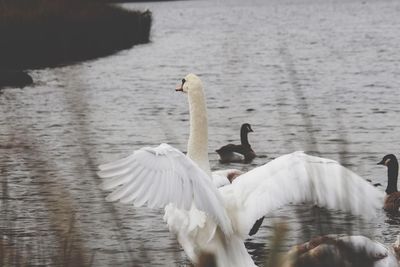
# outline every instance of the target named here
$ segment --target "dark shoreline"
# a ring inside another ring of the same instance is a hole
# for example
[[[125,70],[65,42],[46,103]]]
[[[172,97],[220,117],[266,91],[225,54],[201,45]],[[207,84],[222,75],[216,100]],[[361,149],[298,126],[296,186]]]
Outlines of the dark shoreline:
[[[0,47],[0,89],[2,86],[3,74],[12,71],[18,72],[24,70],[59,66],[109,55],[123,49],[127,49],[135,45],[149,42],[152,19],[151,11],[132,11],[123,9],[117,6],[98,2],[58,0],[5,0],[0,7],[0,34],[1,38]]]
[[[21,71],[7,70],[0,70],[0,89],[3,87],[17,87],[22,88],[33,83],[33,80],[31,76],[25,71],[19,70]]]

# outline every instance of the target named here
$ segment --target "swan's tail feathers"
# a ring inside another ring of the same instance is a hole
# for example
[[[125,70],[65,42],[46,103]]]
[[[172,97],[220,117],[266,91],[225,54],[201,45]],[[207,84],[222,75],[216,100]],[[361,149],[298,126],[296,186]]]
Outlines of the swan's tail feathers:
[[[190,159],[178,150],[166,144],[162,144],[156,148],[146,147],[136,151],[131,155],[123,159],[111,163],[100,165],[98,175],[106,180],[101,185],[104,190],[113,190],[106,199],[109,201],[116,201],[137,206],[148,206],[152,208],[163,208],[170,203],[174,204],[177,208],[189,210],[192,204],[212,217],[221,228],[225,234],[229,235],[233,232],[230,220],[225,210],[220,194],[208,175],[203,171]]]
[[[278,208],[288,204],[300,204],[306,202],[330,209],[337,209],[346,211],[369,218],[376,216],[378,210],[382,205],[384,194],[358,175],[333,160],[306,155],[302,152],[295,152],[277,158],[262,166],[254,169],[236,178],[231,186],[220,188],[224,195],[234,195],[238,204],[243,203],[243,213],[235,224],[242,234],[247,234],[257,219]]]

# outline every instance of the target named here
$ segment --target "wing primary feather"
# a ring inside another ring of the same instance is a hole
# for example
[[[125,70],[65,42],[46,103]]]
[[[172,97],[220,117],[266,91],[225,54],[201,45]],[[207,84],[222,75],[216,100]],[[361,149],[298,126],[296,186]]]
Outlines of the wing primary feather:
[[[132,177],[132,180],[122,186],[121,186],[107,196],[106,200],[109,201],[115,201],[121,199],[122,197],[126,196],[127,193],[135,187],[138,182],[139,184],[143,176],[142,175],[143,172],[145,172],[145,169],[141,169],[136,176],[137,177]]]
[[[172,177],[173,173],[171,170],[168,170],[164,172],[164,176],[165,178],[163,182],[162,183],[162,187],[161,187],[163,192],[160,194],[159,199],[159,203],[168,203],[168,198],[169,200],[167,193],[167,189],[169,181],[169,177]]]
[[[124,175],[132,170],[136,165],[137,164],[131,164],[130,166],[126,166],[112,169],[107,169],[97,172],[97,175],[102,178],[111,178],[116,176],[120,176]]]
[[[166,185],[166,192],[165,197],[166,195],[166,201],[170,203],[174,203],[174,205],[177,201],[176,200],[176,194],[173,193],[173,188],[175,187],[176,178],[176,173],[173,171],[171,171],[171,177],[175,178],[175,179],[169,179],[167,184]]]
[[[153,172],[148,173],[148,174],[142,185],[137,191],[138,192],[134,201],[134,205],[138,207],[145,205],[145,204],[149,199],[149,194],[150,194],[154,193],[150,191],[152,191],[151,188],[153,184],[153,180],[156,172],[153,171]],[[154,197],[152,194],[151,197]]]
[[[113,177],[114,178],[107,179],[100,185],[103,190],[109,190],[121,185],[128,183],[131,179],[135,179],[135,176],[139,173],[142,168],[138,166],[130,173],[125,174],[125,175]]]
[[[135,153],[136,155],[135,151],[133,154],[128,156],[128,157],[123,158],[112,162],[100,165],[98,167],[100,171],[105,170],[111,170],[113,169],[122,167],[130,164],[130,163],[135,157]]]
[[[162,207],[159,203],[160,197],[161,196],[163,192],[162,193],[163,180],[165,179],[163,171],[157,171],[155,176],[154,176],[156,181],[154,183],[153,181],[153,186],[152,191],[153,197],[149,199],[148,204],[149,207],[151,208]]]
[[[120,199],[120,202],[126,204],[131,203],[135,200],[141,189],[148,181],[146,181],[147,177],[148,177],[149,171],[145,169],[138,176],[136,180],[127,186],[127,189],[124,194]]]
[[[182,184],[182,199],[183,199],[181,203],[183,204],[183,208],[186,209],[190,209],[191,204],[194,199],[193,196],[193,185],[191,181],[187,179],[183,179]]]
[[[188,172],[190,173],[184,174],[180,174],[176,180],[172,189],[174,200],[175,205],[180,208],[183,209],[190,209],[190,207],[193,201],[193,198],[186,198],[186,194],[189,193],[192,189],[192,184],[188,177],[188,175],[193,175],[193,173]]]

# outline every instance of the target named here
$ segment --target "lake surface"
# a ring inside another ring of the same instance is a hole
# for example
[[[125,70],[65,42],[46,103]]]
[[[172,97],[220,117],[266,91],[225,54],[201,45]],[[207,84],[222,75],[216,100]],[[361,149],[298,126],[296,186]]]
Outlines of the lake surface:
[[[162,219],[163,210],[152,210],[104,202],[105,194],[99,188],[100,180],[95,173],[97,165],[120,158],[143,146],[153,146],[166,142],[185,151],[189,132],[187,98],[173,89],[188,72],[195,72],[202,78],[206,92],[209,117],[209,150],[212,169],[233,168],[248,170],[283,154],[299,150],[338,160],[362,176],[386,186],[386,169],[375,164],[387,153],[400,155],[400,2],[385,0],[309,0],[185,1],[124,4],[127,9],[150,9],[154,15],[151,43],[137,46],[108,57],[64,67],[32,71],[36,85],[22,89],[5,89],[0,95],[0,143],[1,207],[0,228],[2,242],[19,250],[34,265],[62,265],[62,259],[82,253],[93,266],[188,266],[187,258]],[[269,215],[258,234],[246,243],[257,264],[262,265],[269,249],[274,223],[285,220],[290,230],[282,250],[318,234],[337,233],[361,233],[388,244],[393,242],[399,231],[400,220],[381,211],[377,218],[367,222],[343,213],[326,211],[306,206],[288,206]],[[254,131],[248,138],[259,156],[251,165],[221,165],[214,150],[229,142],[239,142],[239,127],[244,122],[250,123]]]

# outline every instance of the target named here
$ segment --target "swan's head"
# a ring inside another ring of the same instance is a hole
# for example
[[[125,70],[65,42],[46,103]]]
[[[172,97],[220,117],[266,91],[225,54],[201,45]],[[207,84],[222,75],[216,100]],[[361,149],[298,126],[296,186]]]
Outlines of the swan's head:
[[[243,125],[242,123],[241,130],[246,132],[248,133],[251,132],[253,132],[253,131],[250,124],[248,123],[244,123]]]
[[[180,91],[186,93],[202,90],[202,84],[200,78],[194,74],[188,74],[182,80],[182,84],[176,88],[176,91]]]
[[[384,165],[389,167],[389,166],[398,164],[398,162],[396,156],[392,154],[387,154],[389,155],[385,155],[381,161],[376,164],[380,165]]]

